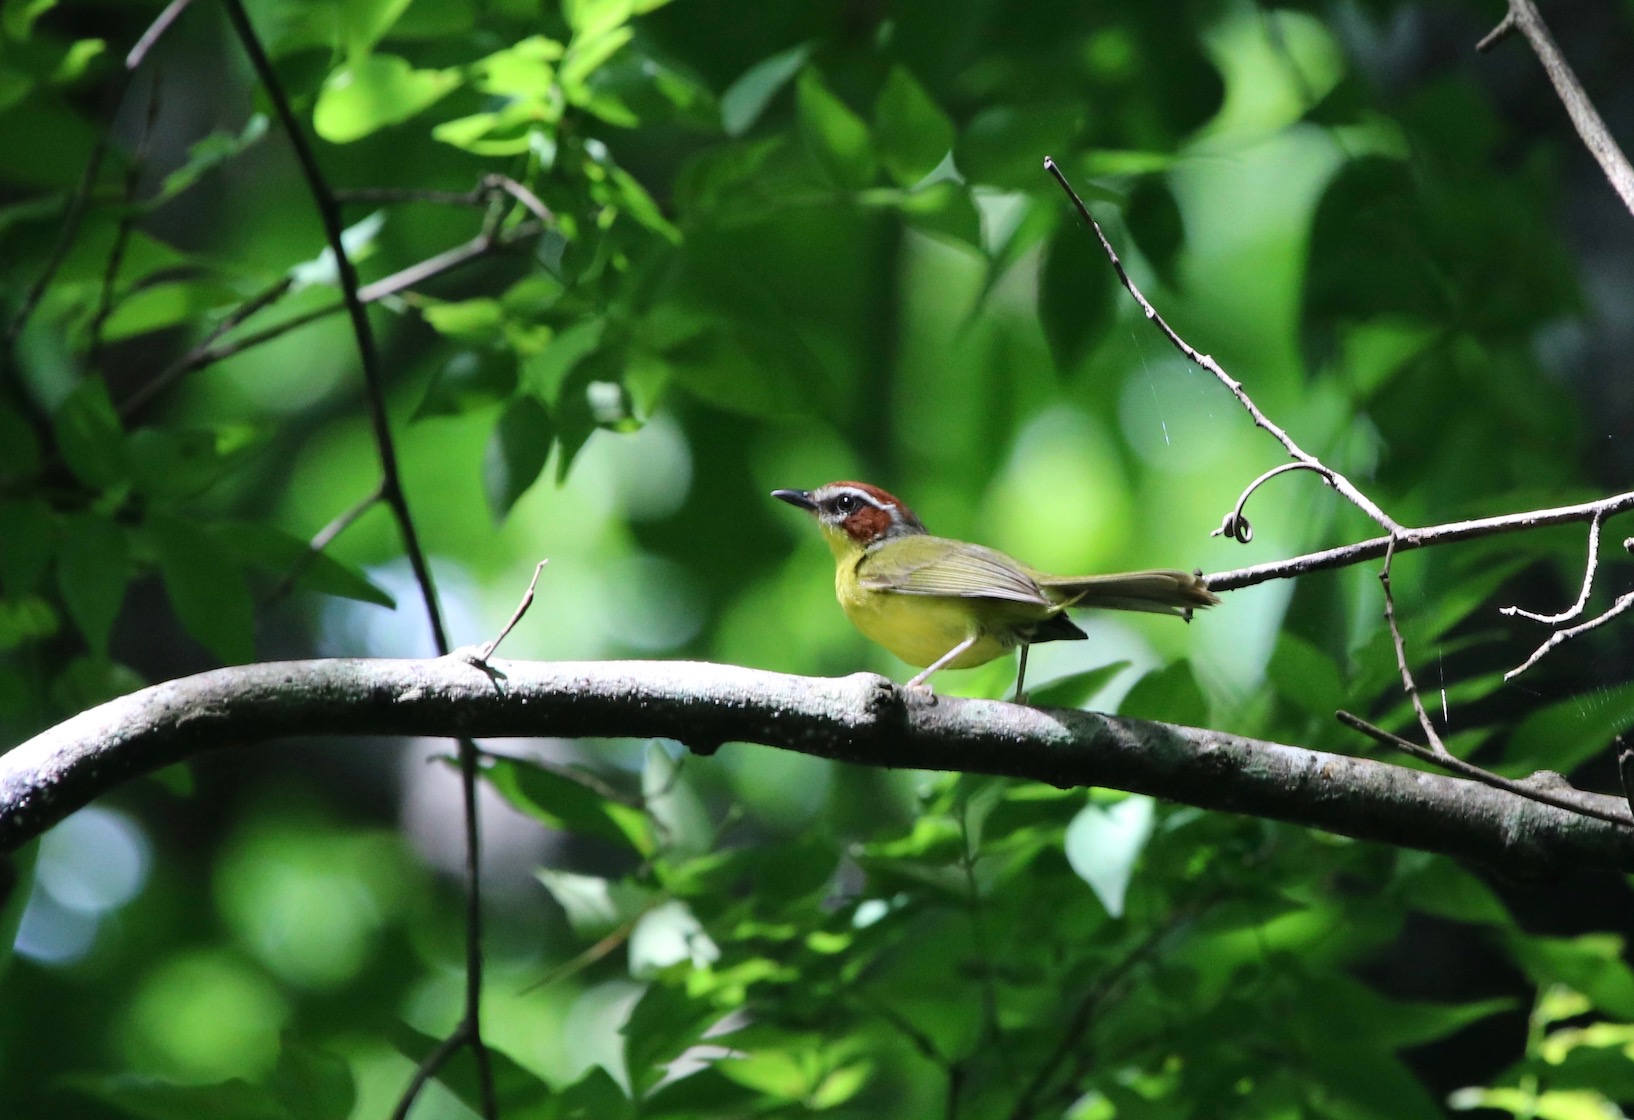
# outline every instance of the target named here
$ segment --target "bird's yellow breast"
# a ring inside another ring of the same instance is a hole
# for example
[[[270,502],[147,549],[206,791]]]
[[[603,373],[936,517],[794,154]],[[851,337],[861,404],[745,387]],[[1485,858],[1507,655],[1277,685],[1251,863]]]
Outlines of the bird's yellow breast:
[[[919,667],[929,666],[974,633],[979,640],[944,668],[969,668],[987,663],[1018,645],[1008,620],[986,617],[1004,605],[978,599],[909,594],[862,588],[855,569],[866,553],[860,552],[840,560],[836,573],[836,594],[843,611],[860,632],[907,663]]]

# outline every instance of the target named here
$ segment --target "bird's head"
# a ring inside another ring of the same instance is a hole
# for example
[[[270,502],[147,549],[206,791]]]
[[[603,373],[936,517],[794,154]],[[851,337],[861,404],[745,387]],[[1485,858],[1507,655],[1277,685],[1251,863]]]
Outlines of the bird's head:
[[[782,489],[771,492],[773,496],[812,513],[830,546],[838,557],[896,537],[926,533],[925,528],[914,513],[893,495],[873,485],[852,481],[835,481],[809,491]]]

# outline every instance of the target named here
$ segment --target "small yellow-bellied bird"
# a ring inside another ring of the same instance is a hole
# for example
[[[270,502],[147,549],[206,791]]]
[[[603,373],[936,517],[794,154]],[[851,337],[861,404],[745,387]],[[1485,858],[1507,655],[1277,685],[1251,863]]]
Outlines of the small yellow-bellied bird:
[[[874,485],[839,480],[810,491],[779,489],[772,496],[812,512],[837,562],[836,595],[847,616],[863,634],[911,665],[924,667],[907,685],[919,686],[935,671],[979,666],[1019,646],[1021,651],[1016,696],[1021,701],[1030,644],[1088,637],[1064,612],[1073,606],[1173,614],[1189,621],[1194,610],[1220,602],[1198,574],[1174,570],[1152,570],[1096,576],[1054,576],[1034,570],[989,547],[929,535],[917,516],[898,499]]]

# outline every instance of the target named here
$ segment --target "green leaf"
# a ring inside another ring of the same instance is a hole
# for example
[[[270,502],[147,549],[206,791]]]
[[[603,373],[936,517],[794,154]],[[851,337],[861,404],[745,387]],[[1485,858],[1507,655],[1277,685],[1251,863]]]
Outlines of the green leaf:
[[[120,341],[197,320],[215,310],[237,302],[237,294],[232,288],[216,282],[180,280],[146,284],[120,299],[104,325],[103,336],[107,341]]]
[[[1207,723],[1208,703],[1194,677],[1189,661],[1181,660],[1146,675],[1136,682],[1119,706],[1120,715],[1191,726],[1203,726]]]
[[[1623,1020],[1634,1020],[1634,971],[1621,959],[1622,939],[1614,934],[1589,934],[1574,938],[1529,937],[1517,934],[1509,938],[1510,953],[1526,974],[1539,984],[1559,983],[1587,996],[1599,1010]]]
[[[79,657],[70,662],[51,684],[50,695],[52,703],[65,711],[83,711],[145,687],[147,683],[134,669],[102,657]]]
[[[374,54],[335,70],[325,82],[313,111],[313,127],[320,137],[335,144],[351,143],[389,125],[408,120],[458,87],[464,80],[458,71],[414,69],[407,60],[394,55]]]
[[[1083,127],[1084,110],[1079,104],[1049,104],[1028,106],[1000,106],[984,110],[973,119],[956,146],[956,163],[968,181],[1009,189],[1040,190],[1048,184],[1042,160],[1051,155],[1059,162],[1076,149],[1076,140]]]
[[[874,134],[881,161],[890,175],[902,186],[911,186],[918,183],[934,170],[951,151],[956,135],[952,121],[926,92],[909,71],[899,65],[892,69],[876,103]]]
[[[328,552],[312,552],[308,542],[265,523],[234,520],[213,526],[213,535],[247,567],[259,569],[281,580],[299,570],[295,587],[394,609],[396,600],[385,589],[372,582],[357,569],[338,560]]]
[[[254,657],[254,608],[238,559],[197,526],[180,518],[156,511],[149,516],[146,527],[170,601],[187,632],[229,665],[250,662]]]
[[[1108,807],[1086,805],[1068,826],[1065,838],[1065,854],[1074,871],[1089,885],[1112,918],[1122,917],[1125,896],[1135,863],[1153,832],[1155,804],[1150,797],[1132,795]]]
[[[459,349],[439,366],[414,414],[414,420],[437,416],[459,415],[508,399],[515,390],[518,382],[518,365],[516,352],[511,348],[484,347]]]
[[[502,520],[516,502],[535,482],[544,466],[557,433],[550,412],[533,396],[521,396],[512,401],[498,421],[485,449],[483,464],[483,483],[489,509],[496,521]]]
[[[24,845],[0,864],[0,979],[4,978],[13,954],[18,930],[32,895],[39,844],[37,839]]]
[[[593,788],[594,778],[577,779],[521,760],[501,759],[494,762],[486,775],[493,786],[514,807],[554,828],[632,848],[640,855],[650,855],[657,849],[650,822],[640,809],[605,798]]]
[[[31,38],[34,25],[38,19],[57,5],[58,0],[14,0],[2,6],[4,14],[0,14],[0,26],[6,37],[16,42],[24,42]]]
[[[1346,693],[1344,682],[1338,666],[1325,653],[1296,635],[1284,631],[1279,637],[1268,668],[1268,676],[1278,694],[1303,711],[1322,718],[1331,718],[1335,710],[1344,706]]]
[[[53,547],[53,535],[50,507],[37,496],[0,501],[0,586],[11,596],[27,595],[38,588],[51,559]]]
[[[664,1076],[667,1065],[700,1040],[705,1031],[721,1017],[721,1012],[704,1000],[691,999],[684,989],[653,982],[632,1010],[620,1033],[624,1036],[625,1063],[635,1095],[640,1098]]]
[[[1144,177],[1136,184],[1124,212],[1125,224],[1136,244],[1162,280],[1171,287],[1179,286],[1177,262],[1185,240],[1184,222],[1178,205],[1166,181],[1159,176]]]
[[[298,1120],[269,1089],[238,1080],[209,1085],[178,1085],[130,1075],[120,1076],[79,1076],[65,1079],[69,1087],[97,1100],[112,1110],[143,1120]]]
[[[925,185],[893,200],[899,212],[913,228],[937,237],[954,241],[962,246],[978,250],[982,248],[980,215],[966,187],[951,180],[939,180]]]
[[[290,1120],[346,1120],[355,1104],[356,1091],[350,1067],[343,1057],[306,1046],[287,1035],[283,1041],[277,1065],[268,1081],[268,1088],[283,1105]]]
[[[471,66],[471,84],[482,92],[499,96],[542,99],[548,97],[555,80],[554,63],[560,60],[564,52],[563,44],[542,36],[535,35],[521,40],[509,47],[479,60]]]
[[[1421,853],[1403,853],[1403,860],[1421,864],[1403,877],[1400,887],[1402,901],[1412,908],[1453,921],[1484,924],[1505,928],[1513,926],[1513,920],[1503,903],[1479,878],[1450,859]]]
[[[0,479],[8,477],[16,478],[29,475],[38,469],[40,456],[39,439],[32,427],[2,399],[0,399]]]
[[[722,127],[729,137],[739,137],[751,128],[777,93],[802,70],[815,49],[813,43],[802,43],[761,60],[737,79],[722,95],[720,105]]]
[[[265,114],[255,113],[250,116],[238,134],[217,130],[189,146],[187,162],[167,175],[155,200],[155,205],[171,199],[185,191],[211,170],[234,158],[263,138],[269,130],[269,119]]]
[[[70,515],[63,519],[57,555],[58,585],[69,614],[85,639],[93,655],[106,655],[110,632],[123,602],[131,571],[124,530],[109,519],[92,514]]]
[[[194,497],[216,484],[262,445],[262,433],[256,429],[241,425],[214,430],[139,428],[126,439],[126,456],[134,487],[140,494],[165,502]]]
[[[808,149],[823,168],[834,185],[844,190],[860,190],[870,185],[875,178],[876,166],[867,127],[861,119],[825,87],[816,70],[808,68],[801,75],[797,85],[797,109],[800,132]]]
[[[654,898],[653,892],[628,881],[608,879],[548,868],[535,870],[535,876],[562,908],[575,935],[586,941],[596,941],[638,917],[651,906]]]
[[[1110,328],[1113,317],[1115,276],[1097,240],[1091,232],[1074,223],[1059,230],[1049,245],[1040,276],[1038,302],[1042,327],[1061,371],[1073,371]]]
[[[60,620],[49,602],[37,596],[16,597],[0,597],[0,652],[6,652],[26,644],[54,636],[59,630]]]
[[[1513,731],[1504,750],[1505,762],[1518,767],[1546,768],[1569,774],[1581,764],[1607,750],[1613,738],[1634,723],[1634,682],[1596,691],[1588,696],[1573,696],[1532,712]]]
[[[126,478],[124,450],[125,434],[102,380],[94,376],[83,379],[57,409],[53,421],[57,446],[68,466],[81,481],[96,489],[110,488]]]

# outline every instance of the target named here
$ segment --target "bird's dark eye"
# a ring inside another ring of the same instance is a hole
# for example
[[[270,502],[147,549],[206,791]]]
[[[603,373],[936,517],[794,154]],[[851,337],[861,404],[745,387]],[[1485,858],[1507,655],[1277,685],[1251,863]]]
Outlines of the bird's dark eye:
[[[841,494],[834,499],[833,504],[835,510],[842,514],[849,514],[857,509],[860,501],[852,494]]]

